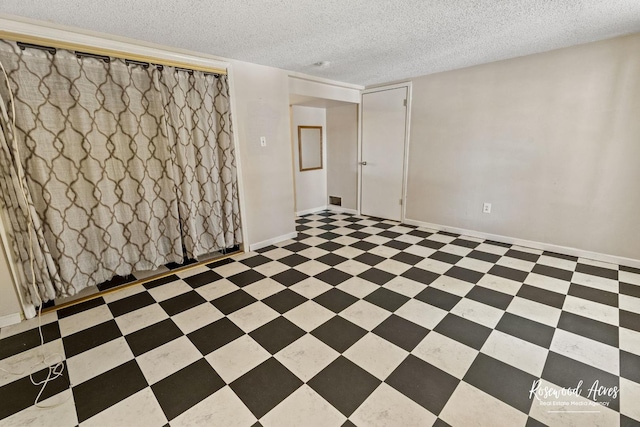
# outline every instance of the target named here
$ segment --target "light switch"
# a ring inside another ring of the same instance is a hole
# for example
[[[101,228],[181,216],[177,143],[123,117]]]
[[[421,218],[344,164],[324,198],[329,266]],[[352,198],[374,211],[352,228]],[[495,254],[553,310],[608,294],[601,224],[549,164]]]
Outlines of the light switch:
[[[265,147],[266,145],[266,138],[265,136],[261,136],[260,139],[260,143],[261,147]]]

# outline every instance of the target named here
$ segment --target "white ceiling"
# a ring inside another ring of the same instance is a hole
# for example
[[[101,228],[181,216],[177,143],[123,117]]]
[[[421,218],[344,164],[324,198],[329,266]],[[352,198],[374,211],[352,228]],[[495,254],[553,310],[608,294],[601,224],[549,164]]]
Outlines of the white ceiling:
[[[2,0],[2,13],[34,18],[260,64],[277,67],[350,83],[370,85],[565,47],[640,31],[640,0],[319,0],[161,0]],[[331,66],[321,68],[311,65],[319,61],[331,61]]]

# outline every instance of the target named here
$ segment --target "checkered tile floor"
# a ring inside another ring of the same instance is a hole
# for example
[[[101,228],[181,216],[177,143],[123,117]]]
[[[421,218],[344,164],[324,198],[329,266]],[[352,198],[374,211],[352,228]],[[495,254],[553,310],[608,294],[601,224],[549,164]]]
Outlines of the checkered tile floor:
[[[297,219],[299,238],[116,292],[44,316],[45,351],[65,354],[64,379],[57,379],[45,389],[44,404],[65,403],[47,411],[31,406],[38,391],[28,378],[0,373],[0,425],[182,425],[259,426],[433,426],[639,425],[640,414],[640,270],[357,216],[323,212]],[[28,369],[40,352],[34,320],[1,330],[0,368],[14,371]],[[544,391],[579,387],[573,396],[544,396]]]

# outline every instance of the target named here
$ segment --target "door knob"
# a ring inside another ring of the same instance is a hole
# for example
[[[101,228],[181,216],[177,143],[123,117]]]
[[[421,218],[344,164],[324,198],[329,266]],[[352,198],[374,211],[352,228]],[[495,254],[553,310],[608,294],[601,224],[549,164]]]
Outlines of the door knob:
[[[365,161],[363,161],[358,164],[365,166],[363,165],[367,165],[367,162]]]

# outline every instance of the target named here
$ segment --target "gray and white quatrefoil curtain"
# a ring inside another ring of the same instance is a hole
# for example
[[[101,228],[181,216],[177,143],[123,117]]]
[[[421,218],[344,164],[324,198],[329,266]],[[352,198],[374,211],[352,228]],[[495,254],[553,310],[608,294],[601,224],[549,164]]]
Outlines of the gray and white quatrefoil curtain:
[[[5,226],[27,298],[33,302],[72,295],[82,289],[137,270],[150,270],[171,262],[182,263],[185,257],[191,258],[241,244],[241,235],[236,168],[227,77],[167,67],[135,65],[113,57],[108,61],[59,50],[55,53],[29,48],[21,50],[15,42],[0,41],[0,59],[7,72],[15,109],[15,135],[12,124],[11,95],[3,76],[0,88],[2,107],[0,117],[0,194]],[[36,290],[31,288],[30,229],[31,233]],[[27,201],[21,193],[18,162],[23,166]],[[20,155],[13,150],[14,138]]]

